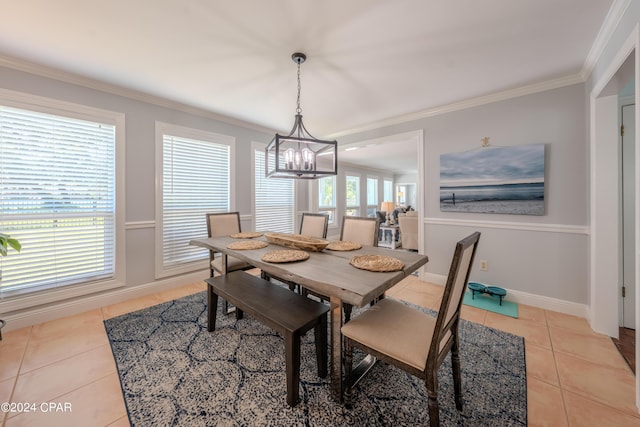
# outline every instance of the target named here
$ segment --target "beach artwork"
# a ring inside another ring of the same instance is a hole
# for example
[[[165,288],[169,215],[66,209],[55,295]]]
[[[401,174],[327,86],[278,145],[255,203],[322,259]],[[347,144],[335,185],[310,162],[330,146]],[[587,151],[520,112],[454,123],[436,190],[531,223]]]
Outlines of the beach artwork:
[[[440,211],[531,215],[544,215],[544,173],[545,169],[544,156],[544,144],[533,144],[529,145],[506,147],[486,147],[465,152],[442,154],[440,158]]]

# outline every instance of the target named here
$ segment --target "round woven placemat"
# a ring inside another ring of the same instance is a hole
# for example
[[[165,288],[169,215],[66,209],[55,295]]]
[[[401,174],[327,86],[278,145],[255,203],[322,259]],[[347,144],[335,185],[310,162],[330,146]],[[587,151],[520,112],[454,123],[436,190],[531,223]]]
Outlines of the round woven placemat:
[[[296,250],[274,250],[266,253],[262,255],[261,259],[266,262],[275,263],[285,263],[290,262],[301,261],[305,260],[309,258],[309,253],[304,251]]]
[[[404,263],[398,259],[390,256],[372,255],[360,255],[351,257],[350,264],[357,268],[375,272],[389,272],[402,270],[404,267]]]
[[[359,243],[347,241],[335,241],[328,244],[326,249],[334,251],[350,251],[360,249],[362,248],[362,245]]]
[[[268,243],[261,240],[245,240],[243,241],[232,242],[227,245],[227,249],[240,250],[247,250],[258,249],[263,248],[268,246]]]
[[[235,233],[230,235],[230,237],[234,238],[243,239],[248,239],[262,236],[264,234],[261,232],[238,232],[240,233]]]

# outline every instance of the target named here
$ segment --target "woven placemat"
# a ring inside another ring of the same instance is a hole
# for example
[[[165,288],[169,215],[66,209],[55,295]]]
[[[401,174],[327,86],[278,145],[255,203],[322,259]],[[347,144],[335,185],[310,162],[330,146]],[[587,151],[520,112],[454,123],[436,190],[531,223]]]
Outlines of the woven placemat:
[[[243,240],[245,241],[240,241],[229,243],[227,246],[228,249],[239,250],[247,250],[258,249],[263,248],[268,246],[268,243],[261,240]]]
[[[285,263],[292,262],[301,261],[305,260],[309,258],[309,253],[304,251],[296,250],[274,250],[266,253],[262,255],[261,259],[266,262],[275,263]]]
[[[351,257],[350,264],[357,268],[375,272],[390,272],[402,270],[404,267],[404,263],[400,260],[394,257],[378,255],[360,255]]]
[[[235,233],[230,235],[230,237],[234,238],[243,239],[247,239],[259,237],[263,235],[263,233],[261,232],[238,232],[240,233]]]
[[[362,245],[360,243],[347,241],[335,241],[328,244],[326,249],[334,251],[349,251],[361,249]]]

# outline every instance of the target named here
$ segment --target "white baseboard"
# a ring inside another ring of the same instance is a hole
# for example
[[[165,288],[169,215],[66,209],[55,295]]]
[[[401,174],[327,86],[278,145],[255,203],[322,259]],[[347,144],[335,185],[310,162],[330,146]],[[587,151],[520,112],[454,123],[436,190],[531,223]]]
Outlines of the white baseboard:
[[[70,316],[132,299],[201,281],[209,277],[209,269],[135,286],[120,288],[97,294],[80,297],[76,299],[52,303],[32,308],[21,310],[17,312],[3,315],[3,319],[7,322],[3,332],[34,325],[64,317]]]
[[[137,286],[120,288],[98,294],[81,297],[73,300],[63,301],[27,309],[14,313],[3,315],[3,319],[7,322],[4,332],[29,326],[73,315],[140,297],[156,293],[204,280],[210,275],[208,269],[197,272],[165,279]],[[505,300],[580,317],[587,318],[587,306],[585,305],[508,289]],[[446,282],[446,276],[426,272],[422,272],[421,279],[431,283],[443,286]]]
[[[505,300],[517,303],[531,306],[584,318],[587,318],[588,312],[588,306],[586,305],[543,296],[520,291],[507,289],[507,294]],[[446,276],[425,272],[422,277],[422,280],[439,285],[444,286],[447,278]]]

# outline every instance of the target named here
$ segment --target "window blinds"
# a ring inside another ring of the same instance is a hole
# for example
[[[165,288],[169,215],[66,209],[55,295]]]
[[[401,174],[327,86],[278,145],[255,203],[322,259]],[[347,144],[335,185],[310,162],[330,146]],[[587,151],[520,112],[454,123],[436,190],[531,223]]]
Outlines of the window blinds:
[[[190,262],[208,258],[208,252],[188,244],[191,239],[207,237],[205,213],[224,212],[230,211],[230,145],[163,134],[163,169],[162,180],[163,184],[162,199],[162,256],[163,268],[166,269]]]
[[[254,149],[255,181],[255,231],[268,231],[288,233],[294,232],[295,224],[294,201],[294,182],[290,179],[265,178],[265,154],[263,150],[258,149]]]
[[[0,291],[33,290],[115,277],[115,128],[114,124],[100,123],[38,112],[0,106],[0,230],[18,239],[22,245],[22,251],[0,258],[1,280]]]

